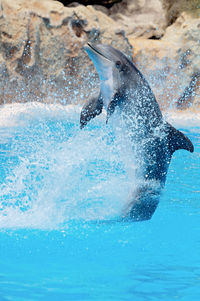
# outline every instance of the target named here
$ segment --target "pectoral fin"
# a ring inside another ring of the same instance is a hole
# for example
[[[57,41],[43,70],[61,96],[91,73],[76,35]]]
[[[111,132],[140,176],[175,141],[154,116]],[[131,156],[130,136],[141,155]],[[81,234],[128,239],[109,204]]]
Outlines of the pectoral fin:
[[[194,151],[194,147],[192,143],[188,137],[183,134],[183,133],[178,130],[177,130],[172,126],[169,123],[168,126],[168,134],[169,148],[172,154],[177,150],[182,149],[184,149],[188,151],[193,152]]]
[[[122,95],[119,94],[121,93],[115,93],[115,94],[109,104],[107,110],[107,117],[106,122],[107,124],[108,120],[110,117],[114,112],[116,107],[121,105],[122,102],[125,101],[125,97]]]
[[[103,101],[100,95],[96,96],[98,97],[92,97],[86,104],[82,109],[80,117],[80,127],[81,129],[86,126],[89,121],[93,118],[100,114],[102,112],[103,106]]]

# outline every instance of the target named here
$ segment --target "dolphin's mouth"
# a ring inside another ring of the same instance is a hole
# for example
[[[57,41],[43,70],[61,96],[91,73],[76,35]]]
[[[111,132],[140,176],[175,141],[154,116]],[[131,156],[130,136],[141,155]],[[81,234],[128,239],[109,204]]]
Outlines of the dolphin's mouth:
[[[99,76],[101,82],[103,82],[107,81],[113,77],[113,63],[111,59],[109,59],[109,49],[108,49],[102,45],[98,44],[91,44],[89,43],[85,45],[84,48],[87,53],[89,57],[93,63]]]
[[[101,52],[93,45],[89,43],[87,43],[87,47],[88,45],[89,47],[90,48],[95,52],[105,58],[110,61],[108,57],[107,57]]]

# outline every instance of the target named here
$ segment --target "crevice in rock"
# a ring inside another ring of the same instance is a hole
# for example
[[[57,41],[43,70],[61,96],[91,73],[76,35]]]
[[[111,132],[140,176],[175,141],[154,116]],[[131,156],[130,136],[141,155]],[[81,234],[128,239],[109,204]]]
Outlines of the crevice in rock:
[[[82,36],[82,35],[85,31],[84,30],[84,26],[87,25],[85,21],[85,20],[80,19],[77,15],[76,18],[77,16],[77,19],[73,19],[71,20],[71,24],[72,30],[73,30],[75,34],[78,38]]]
[[[167,27],[170,26],[175,23],[177,19],[179,16],[178,14],[174,15],[173,15],[169,17],[168,18],[168,22]]]
[[[26,77],[31,71],[34,75],[37,68],[36,64],[39,60],[39,49],[40,39],[38,27],[41,21],[40,18],[36,17],[35,15],[31,15],[31,17],[28,23],[27,30],[27,37],[25,41],[24,40],[24,45],[22,51],[23,51],[21,57],[16,60],[17,64],[16,69],[15,67],[15,72],[21,75]]]
[[[32,42],[28,39],[26,42],[25,47],[24,45],[24,50],[22,56],[22,60],[23,64],[28,65],[30,62],[31,61],[31,57],[32,53],[31,54],[32,46]]]
[[[87,5],[100,5],[104,6],[108,8],[110,8],[116,3],[122,2],[122,0],[79,0],[75,2],[80,4]],[[68,6],[73,3],[74,3],[74,1],[66,0],[59,0],[59,2],[61,2],[64,6]]]
[[[43,21],[47,28],[51,27],[50,26],[50,20],[47,18],[43,17],[43,19],[42,17]]]
[[[154,40],[161,40],[162,36],[156,36],[154,35],[150,37],[147,39]]]
[[[3,47],[6,59],[10,60],[11,59],[13,58],[18,51],[19,49],[18,50],[17,46],[14,46],[9,43],[2,43],[2,47]]]
[[[6,32],[2,31],[1,33],[3,37],[4,36],[9,39],[12,39],[12,35],[11,35]]]

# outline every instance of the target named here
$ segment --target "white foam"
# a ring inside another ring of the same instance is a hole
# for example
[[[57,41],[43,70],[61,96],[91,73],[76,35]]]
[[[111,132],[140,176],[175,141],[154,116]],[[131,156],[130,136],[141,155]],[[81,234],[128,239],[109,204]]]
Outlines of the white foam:
[[[9,127],[20,126],[24,126],[27,121],[36,117],[39,119],[48,117],[49,118],[53,118],[57,117],[62,119],[67,117],[67,118],[72,120],[79,115],[76,114],[80,113],[81,108],[79,106],[69,105],[65,106],[58,104],[47,104],[32,102],[21,104],[17,103],[13,104],[7,104],[0,107],[0,128],[5,126]]]
[[[181,112],[175,111],[167,111],[164,115],[165,119],[173,125],[173,126],[178,127],[190,128],[193,127],[200,127],[200,112],[185,111]]]
[[[10,104],[0,107],[0,159],[3,159],[0,170],[6,173],[0,175],[4,180],[0,185],[0,228],[16,228],[21,227],[32,228],[53,229],[67,226],[69,220],[96,220],[113,218],[119,215],[127,204],[129,197],[138,184],[135,175],[135,163],[129,146],[123,138],[123,134],[113,138],[114,134],[105,122],[105,113],[96,118],[83,130],[79,130],[80,106],[71,105],[65,106],[57,104],[25,103],[27,104]],[[195,113],[181,114],[171,112],[165,117],[172,125],[185,128],[200,126],[200,115]],[[74,126],[70,131],[70,122]]]
[[[4,175],[4,181],[0,186],[0,228],[16,228],[20,227],[33,228],[56,228],[66,226],[69,220],[91,220],[110,219],[120,214],[134,185],[133,181],[134,165],[130,163],[131,159],[124,156],[125,145],[121,146],[120,142],[116,140],[112,141],[109,127],[105,123],[105,116],[100,116],[92,121],[93,127],[88,127],[81,131],[79,127],[80,107],[71,105],[65,107],[61,105],[47,105],[36,103],[4,105],[1,109],[0,131],[5,133],[0,140],[0,144],[2,148],[10,143],[9,149],[4,150],[1,156],[9,158],[8,162],[3,163],[3,168],[8,175]],[[70,121],[74,127],[70,132]]]

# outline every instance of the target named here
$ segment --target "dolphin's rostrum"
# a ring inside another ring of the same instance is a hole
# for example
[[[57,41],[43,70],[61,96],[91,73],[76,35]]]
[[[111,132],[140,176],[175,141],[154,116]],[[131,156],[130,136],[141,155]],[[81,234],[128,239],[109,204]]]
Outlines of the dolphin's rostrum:
[[[124,135],[129,139],[136,154],[136,158],[140,163],[140,167],[137,174],[141,184],[129,202],[123,217],[137,221],[150,219],[155,211],[159,201],[160,192],[165,183],[167,172],[171,158],[174,152],[179,149],[184,149],[193,152],[194,150],[192,142],[181,132],[177,130],[163,119],[159,106],[151,89],[148,83],[144,77],[134,64],[120,51],[108,45],[96,44],[88,44],[85,49],[96,68],[100,79],[100,91],[99,95],[90,99],[82,109],[80,120],[81,129],[93,118],[102,112],[103,106],[107,111],[107,121],[116,109],[120,113],[125,129]]]

